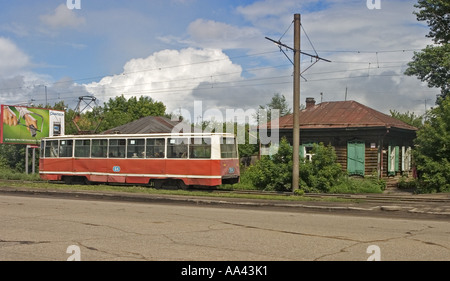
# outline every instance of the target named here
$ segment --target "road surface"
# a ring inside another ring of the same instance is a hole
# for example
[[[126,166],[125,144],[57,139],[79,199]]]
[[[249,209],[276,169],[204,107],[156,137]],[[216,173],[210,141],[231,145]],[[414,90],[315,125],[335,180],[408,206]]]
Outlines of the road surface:
[[[258,209],[224,208],[191,205],[101,201],[97,200],[28,197],[24,196],[0,195],[0,261],[19,260],[63,261],[68,260],[98,261],[131,260],[160,261],[284,261],[347,260],[364,261],[369,259],[392,260],[450,260],[450,224],[444,220],[426,220],[309,213],[295,209],[284,211]]]

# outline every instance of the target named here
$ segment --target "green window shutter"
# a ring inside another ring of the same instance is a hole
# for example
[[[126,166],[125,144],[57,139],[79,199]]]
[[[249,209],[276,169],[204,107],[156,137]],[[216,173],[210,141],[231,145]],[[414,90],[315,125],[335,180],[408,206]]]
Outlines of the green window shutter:
[[[299,148],[299,153],[300,159],[304,159],[305,157],[305,153],[304,149],[305,151],[305,147],[304,145],[300,145]]]
[[[388,149],[388,175],[392,176],[396,174],[399,170],[399,146],[389,146]]]
[[[398,172],[399,170],[399,146],[396,146],[394,147],[395,151],[395,164],[394,171]]]

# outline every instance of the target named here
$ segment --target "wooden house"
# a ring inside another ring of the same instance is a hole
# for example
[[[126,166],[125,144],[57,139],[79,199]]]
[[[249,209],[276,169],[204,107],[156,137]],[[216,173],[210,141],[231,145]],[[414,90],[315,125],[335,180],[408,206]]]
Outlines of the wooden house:
[[[411,150],[417,129],[399,120],[375,110],[355,101],[343,101],[315,103],[314,98],[306,98],[306,108],[300,111],[299,117],[300,121],[300,155],[306,159],[311,157],[311,151],[313,143],[323,143],[334,147],[337,155],[338,161],[344,170],[351,175],[377,175],[381,177],[393,176],[403,174],[410,174],[412,170],[411,159]],[[293,124],[293,113],[279,118],[278,122],[280,139],[285,136],[292,146]],[[268,123],[269,129],[272,124]]]

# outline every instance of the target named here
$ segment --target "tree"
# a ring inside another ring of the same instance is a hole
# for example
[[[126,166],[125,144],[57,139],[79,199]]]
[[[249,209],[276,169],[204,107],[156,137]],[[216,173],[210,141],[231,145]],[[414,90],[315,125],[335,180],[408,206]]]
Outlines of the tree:
[[[395,110],[390,110],[390,112],[391,116],[408,124],[417,128],[419,128],[422,126],[423,122],[423,117],[417,116],[413,113],[411,113],[408,111],[405,113],[401,113]]]
[[[108,102],[104,103],[104,105],[101,109],[101,114],[103,118],[98,131],[103,131],[128,123],[146,116],[164,116],[166,108],[162,102],[158,102],[147,96],[141,96],[138,100],[135,96],[127,100],[123,95],[114,98],[110,98]],[[93,117],[94,110],[93,112],[87,114],[88,119]]]
[[[439,104],[442,98],[443,99],[450,94],[450,44],[447,43],[441,46],[428,46],[420,52],[415,52],[413,59],[413,61],[408,63],[408,67],[405,72],[405,74],[410,76],[415,75],[423,82],[427,82],[429,87],[441,88],[441,93],[438,97],[436,103]]]
[[[271,114],[271,110],[274,109],[279,110],[279,116],[281,117],[287,115],[291,113],[291,109],[289,108],[288,104],[284,95],[280,95],[279,93],[275,93],[271,100],[272,101],[264,106],[260,105],[259,107],[259,111],[257,115],[257,121],[259,122],[262,113],[265,112],[267,115],[267,121],[270,121],[272,118]]]
[[[447,0],[419,0],[415,7],[421,9],[417,12],[414,12],[418,21],[426,21],[431,30],[427,36],[432,38],[436,45],[432,46],[428,46],[420,52],[415,52],[412,62],[408,63],[408,67],[404,73],[409,76],[416,75],[422,82],[427,82],[429,87],[434,87],[441,88],[441,92],[435,103],[440,104],[441,100],[448,96],[450,91],[450,47],[449,43],[450,35],[450,2]]]
[[[414,5],[415,8],[419,8],[419,11],[414,13],[419,21],[427,21],[428,26],[430,27],[430,31],[427,37],[433,38],[434,42],[438,44],[448,43],[450,38],[450,2],[447,0],[419,0],[418,4]]]
[[[422,128],[417,133],[417,137],[415,141],[414,157],[419,175],[419,179],[421,183],[420,191],[425,192],[439,192],[450,191],[450,96],[442,100],[440,105],[428,112],[427,121]]]

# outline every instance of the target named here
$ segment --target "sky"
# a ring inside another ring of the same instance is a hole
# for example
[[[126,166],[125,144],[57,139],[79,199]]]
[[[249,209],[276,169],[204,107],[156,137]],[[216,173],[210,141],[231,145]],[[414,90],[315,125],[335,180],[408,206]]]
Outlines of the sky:
[[[402,113],[411,112],[422,115],[435,104],[439,89],[430,88],[414,76],[410,77],[403,74],[414,54],[433,42],[425,36],[430,31],[426,23],[417,21],[413,13],[415,0],[353,0],[349,1],[337,0],[225,0],[221,1],[205,0],[39,0],[0,0],[0,104],[25,105],[53,104],[62,101],[74,110],[80,96],[95,96],[101,105],[115,96],[133,97],[148,96],[165,104],[169,113],[189,113],[193,122],[217,117],[220,112],[226,120],[226,110],[252,110],[268,103],[276,93],[284,95],[292,109],[293,79],[293,51],[279,47],[264,37],[268,37],[293,47],[293,14],[301,14],[301,51],[325,58],[332,62],[320,61],[314,64],[315,60],[305,54],[301,58],[302,73],[300,100],[303,105],[307,97],[314,97],[317,103],[333,101],[354,100],[387,114],[391,109]]]

